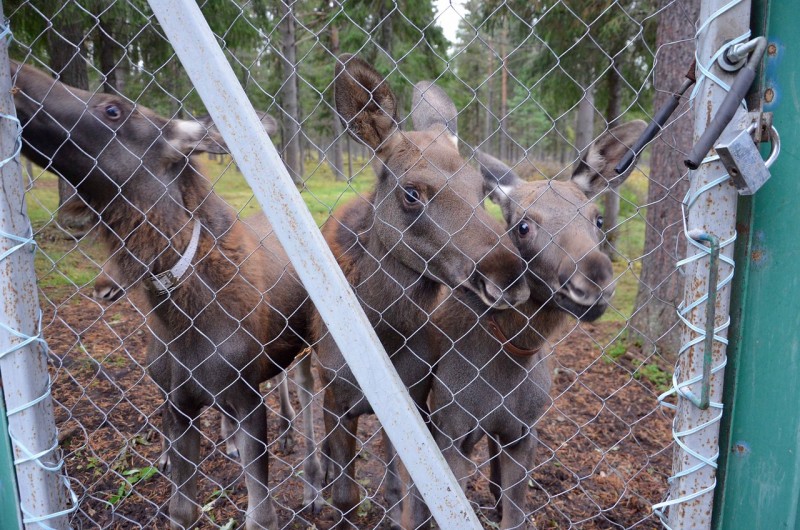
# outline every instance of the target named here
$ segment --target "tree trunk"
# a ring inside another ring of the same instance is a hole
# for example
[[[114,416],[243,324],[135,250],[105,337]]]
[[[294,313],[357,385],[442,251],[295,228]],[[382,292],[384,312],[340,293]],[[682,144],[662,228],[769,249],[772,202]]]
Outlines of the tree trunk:
[[[52,20],[53,24],[47,34],[48,51],[50,56],[50,67],[58,74],[61,81],[77,88],[88,90],[88,73],[85,60],[86,52],[85,44],[86,32],[82,22],[84,18],[71,9],[64,9]],[[83,235],[93,217],[78,196],[75,188],[61,177],[58,182],[59,202],[57,218],[58,223],[76,237]],[[86,210],[86,215],[80,215],[81,210]]]
[[[101,72],[104,76],[103,83],[103,92],[113,94],[119,93],[119,88],[117,76],[117,55],[116,51],[119,46],[110,32],[113,31],[113,21],[108,21],[101,18],[98,29],[97,36],[95,41],[97,46]]]
[[[510,141],[507,131],[508,91],[507,48],[506,50],[507,36],[507,30],[504,23],[500,34],[501,74],[500,117],[499,153],[499,157],[507,162],[510,161],[509,145]]]
[[[614,250],[618,232],[614,228],[618,225],[620,201],[619,189],[605,193],[604,200],[604,219],[606,230],[606,239],[603,245],[604,252],[614,261],[620,260],[621,255]],[[617,69],[618,65],[615,60],[608,74],[607,82],[608,100],[606,115],[607,126],[609,130],[619,124],[621,107],[622,88],[620,75]]]
[[[86,36],[86,32],[83,26],[81,17],[71,16],[67,12],[63,12],[54,19],[52,28],[48,33],[48,50],[50,57],[50,67],[58,74],[61,81],[67,84],[83,90],[88,90],[88,74],[85,57],[86,51],[84,40]]]
[[[121,59],[118,63],[115,70],[115,81],[118,91],[122,94],[127,94],[127,82],[129,75],[129,59],[126,55],[127,50],[123,49],[123,55]]]
[[[618,69],[619,65],[616,59],[615,59],[608,73],[607,82],[608,101],[606,111],[606,118],[608,129],[612,128],[619,124],[621,111],[622,89],[621,76]]]
[[[688,187],[687,171],[682,160],[691,147],[693,132],[693,120],[685,102],[673,116],[678,116],[662,133],[653,146],[647,204],[645,243],[635,314],[632,318],[632,328],[642,335],[646,345],[657,347],[669,360],[674,360],[677,355],[679,337],[676,310],[684,291],[684,279],[676,269],[676,262],[684,256],[685,242],[682,236],[681,203]],[[699,0],[689,0],[679,3],[661,0],[662,8],[666,7],[660,14],[656,47],[659,51],[656,60],[654,83],[656,93],[654,109],[658,109],[683,81],[686,70],[693,59],[694,47],[694,26],[699,14]]]
[[[176,55],[169,60],[167,67],[170,73],[170,77],[166,84],[169,88],[169,92],[173,97],[168,98],[170,110],[170,117],[173,118],[183,119],[185,112],[181,100],[176,96],[182,93],[180,89],[181,83],[181,64]]]
[[[393,57],[392,52],[393,9],[396,7],[393,1],[387,0],[378,0],[377,5],[373,4],[373,8],[375,12],[374,24],[369,32],[372,38],[373,46],[366,46],[363,56],[368,63],[374,65],[377,63],[379,56],[385,53],[389,57]]]
[[[343,153],[341,142],[343,134],[345,134],[343,126],[335,108],[332,112],[332,124],[333,138],[330,147],[332,150],[332,167],[336,181],[344,181],[348,180],[348,176],[344,174]],[[335,21],[331,23],[330,32],[330,48],[333,55],[336,59],[340,54],[340,50],[339,31],[337,23]]]
[[[578,105],[576,123],[575,146],[579,155],[594,140],[594,120],[595,116],[594,97],[595,86],[591,85],[585,89],[584,95]]]
[[[283,78],[287,79],[281,92],[281,104],[283,111],[283,153],[284,161],[294,182],[299,185],[303,182],[300,138],[298,84],[296,68],[296,39],[295,22],[293,9],[294,5],[294,0],[281,0],[280,7],[282,20],[279,25],[281,37]]]
[[[493,59],[493,53],[490,47],[488,51],[487,70],[487,79],[485,83],[486,91],[485,114],[485,129],[483,141],[485,142],[485,150],[490,151],[494,150],[491,139],[493,138],[495,117],[492,111],[494,98],[493,89],[493,72],[494,68]]]

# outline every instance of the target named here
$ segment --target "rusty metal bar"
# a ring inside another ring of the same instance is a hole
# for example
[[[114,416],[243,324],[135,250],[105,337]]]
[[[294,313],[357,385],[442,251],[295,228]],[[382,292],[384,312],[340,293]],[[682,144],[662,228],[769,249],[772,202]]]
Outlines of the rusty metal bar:
[[[22,132],[15,116],[7,48],[8,27],[0,36],[0,176],[0,331],[0,378],[8,421],[8,435],[12,447],[22,521],[26,529],[43,528],[68,529],[66,491],[57,441],[46,355],[39,329],[40,315],[34,265],[34,249],[31,226],[27,214],[19,153]],[[5,513],[0,516],[3,524],[12,519],[14,515]],[[0,21],[4,19],[0,3]]]

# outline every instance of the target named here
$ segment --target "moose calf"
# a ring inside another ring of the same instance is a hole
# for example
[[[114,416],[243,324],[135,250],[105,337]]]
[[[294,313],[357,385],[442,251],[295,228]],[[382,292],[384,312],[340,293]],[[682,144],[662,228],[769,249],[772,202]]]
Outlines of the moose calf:
[[[598,319],[607,308],[615,287],[611,260],[601,251],[602,215],[592,200],[608,189],[619,186],[629,174],[615,175],[613,168],[645,128],[644,121],[632,121],[605,132],[585,151],[569,181],[523,181],[508,166],[487,154],[476,154],[491,198],[500,205],[514,243],[528,266],[525,276],[531,293],[528,300],[514,308],[502,311],[476,311],[458,296],[449,297],[438,309],[425,337],[440,354],[429,399],[434,437],[461,484],[476,470],[470,458],[477,442],[487,436],[490,450],[490,487],[502,510],[501,529],[525,527],[528,476],[533,470],[537,439],[535,423],[551,403],[549,392],[551,382],[547,359],[549,342],[572,316],[586,322]],[[421,527],[428,514],[412,494],[404,517],[407,528]]]
[[[24,154],[38,164],[52,170],[73,184],[82,198],[102,220],[99,226],[123,286],[147,285],[143,290],[151,338],[147,358],[149,374],[166,396],[162,427],[169,446],[173,492],[169,505],[172,528],[187,528],[195,524],[199,515],[196,493],[200,438],[196,420],[203,407],[214,406],[236,426],[236,444],[240,452],[248,492],[247,529],[277,527],[277,519],[268,487],[266,408],[258,385],[280,373],[307,344],[308,295],[290,269],[285,253],[274,236],[264,237],[238,219],[235,212],[210,189],[209,182],[198,170],[193,155],[202,152],[224,153],[225,143],[214,127],[183,120],[168,120],[119,96],[83,91],[63,84],[30,66],[11,65],[16,85],[14,99],[23,128]]]

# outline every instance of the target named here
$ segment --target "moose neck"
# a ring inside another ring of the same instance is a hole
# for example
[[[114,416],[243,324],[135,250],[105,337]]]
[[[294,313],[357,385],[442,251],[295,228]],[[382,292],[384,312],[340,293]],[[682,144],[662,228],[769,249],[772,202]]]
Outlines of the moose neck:
[[[437,309],[434,319],[438,327],[447,331],[447,335],[457,341],[456,348],[464,354],[468,354],[471,362],[477,365],[500,362],[500,366],[506,366],[508,361],[514,366],[530,366],[541,358],[538,352],[567,320],[565,313],[547,303],[543,305],[530,299],[515,308],[499,311],[480,310],[471,304],[463,297],[452,293],[449,299]],[[509,343],[511,347],[505,347],[503,355],[498,356],[499,347],[497,342]],[[513,352],[524,352],[521,356]]]
[[[367,263],[365,269],[370,271],[363,288],[357,289],[358,294],[367,305],[379,314],[379,319],[389,324],[390,327],[409,335],[414,333],[427,321],[427,314],[438,298],[438,294],[441,288],[440,284],[422,275],[396,259],[374,235],[366,234],[364,259]]]
[[[190,244],[195,223],[199,222],[205,230],[209,230],[216,236],[222,236],[226,228],[230,228],[233,222],[229,209],[215,194],[211,193],[207,179],[198,172],[190,164],[185,166],[161,196],[152,201],[142,201],[140,196],[135,190],[125,191],[99,212],[103,220],[104,237],[124,276],[123,280],[132,284],[148,274],[155,274],[170,270],[177,262]]]
[[[565,313],[547,304],[543,305],[529,299],[529,300],[515,309],[497,312],[492,315],[494,321],[503,334],[516,349],[534,350],[541,348],[546,342],[567,320]],[[484,322],[483,327],[489,330],[489,326]]]
[[[374,325],[386,325],[402,333],[414,333],[423,325],[438,297],[441,288],[440,284],[423,276],[394,257],[375,234],[374,199],[372,195],[367,201],[355,200],[339,210],[333,219],[335,224],[325,229],[326,237],[342,268],[359,297],[367,315]]]

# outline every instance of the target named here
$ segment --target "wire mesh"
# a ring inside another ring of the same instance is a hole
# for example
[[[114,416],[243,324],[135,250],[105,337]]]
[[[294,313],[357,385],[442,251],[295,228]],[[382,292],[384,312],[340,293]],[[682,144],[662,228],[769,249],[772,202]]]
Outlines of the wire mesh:
[[[675,309],[682,294],[680,217],[687,176],[678,168],[691,140],[691,123],[685,105],[628,176],[609,172],[661,100],[679,87],[692,55],[696,1],[661,1],[246,2],[209,0],[200,5],[286,164],[445,455],[486,527],[589,528],[657,528],[650,506],[665,499],[672,455],[671,416],[655,399],[668,387],[677,350]],[[247,522],[282,528],[328,527],[345,517],[357,528],[427,525],[427,512],[294,274],[253,197],[146,3],[138,0],[6,3],[14,38],[11,57],[84,92],[18,74],[16,102],[25,119],[27,202],[38,246],[36,265],[61,446],[78,500],[74,527],[162,528],[171,525],[234,528]],[[165,295],[152,291],[152,276],[171,270],[184,254],[192,264]],[[430,79],[444,91],[417,84]],[[256,434],[266,416],[265,437]]]

